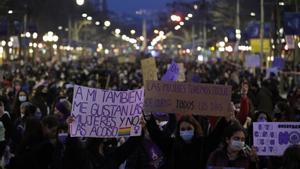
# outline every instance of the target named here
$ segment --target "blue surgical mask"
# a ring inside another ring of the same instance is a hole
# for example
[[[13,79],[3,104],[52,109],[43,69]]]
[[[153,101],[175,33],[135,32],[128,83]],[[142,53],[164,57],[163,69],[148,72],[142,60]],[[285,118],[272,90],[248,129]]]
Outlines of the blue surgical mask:
[[[240,141],[232,140],[231,145],[230,144],[231,149],[236,150],[234,151],[238,151],[242,150],[245,145],[245,142]]]
[[[180,135],[181,137],[184,141],[188,141],[192,140],[192,139],[194,135],[194,130],[187,130],[183,131],[180,131]]]
[[[59,133],[58,136],[58,141],[63,144],[65,143],[68,136],[68,133]]]

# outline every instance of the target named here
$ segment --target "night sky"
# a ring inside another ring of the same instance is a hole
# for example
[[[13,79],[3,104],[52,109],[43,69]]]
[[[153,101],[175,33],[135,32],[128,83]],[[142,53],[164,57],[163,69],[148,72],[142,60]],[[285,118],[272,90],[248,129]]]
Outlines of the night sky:
[[[136,10],[137,11],[141,9],[152,10],[162,10],[166,7],[166,3],[168,3],[176,0],[107,0],[109,9],[120,14],[121,13],[134,14]],[[194,0],[180,0],[182,1],[187,2],[191,2]]]

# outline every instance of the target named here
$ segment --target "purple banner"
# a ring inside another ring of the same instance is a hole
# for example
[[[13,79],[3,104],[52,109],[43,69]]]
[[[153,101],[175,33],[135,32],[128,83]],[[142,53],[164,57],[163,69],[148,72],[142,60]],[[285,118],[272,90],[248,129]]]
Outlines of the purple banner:
[[[163,81],[176,81],[178,79],[180,71],[179,72],[179,67],[175,61],[173,60],[170,66],[167,71],[162,78]]]

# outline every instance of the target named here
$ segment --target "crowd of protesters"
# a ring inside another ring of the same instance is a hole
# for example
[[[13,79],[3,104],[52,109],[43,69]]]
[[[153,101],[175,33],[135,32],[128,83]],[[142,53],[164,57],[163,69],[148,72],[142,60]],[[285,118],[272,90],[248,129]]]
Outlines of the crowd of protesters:
[[[1,67],[0,110],[0,155],[2,168],[15,169],[117,169],[195,169],[231,167],[250,169],[300,169],[300,145],[289,146],[282,157],[257,156],[253,142],[252,130],[254,122],[300,122],[300,89],[297,84],[297,77],[284,73],[266,75],[266,71],[261,69],[252,70],[250,71],[237,63],[219,60],[214,60],[204,63],[175,60],[184,63],[186,81],[197,83],[224,84],[232,86],[232,108],[230,117],[211,117],[191,115],[155,113],[145,113],[142,120],[143,129],[142,136],[137,137],[109,139],[95,138],[74,138],[69,136],[68,125],[73,120],[70,115],[74,84],[104,89],[117,90],[137,89],[143,87],[143,80],[140,61],[145,56],[136,59],[135,63],[119,63],[115,60],[110,58],[102,59],[92,58],[73,61],[51,61],[32,64],[17,62],[6,63]],[[164,74],[171,59],[157,58],[158,79]]]

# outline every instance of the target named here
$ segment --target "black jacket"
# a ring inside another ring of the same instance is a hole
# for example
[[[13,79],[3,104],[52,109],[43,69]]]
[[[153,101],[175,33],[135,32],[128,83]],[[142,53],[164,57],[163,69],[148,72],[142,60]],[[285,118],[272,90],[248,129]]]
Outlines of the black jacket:
[[[210,152],[217,148],[218,145],[221,141],[222,134],[223,130],[227,124],[226,119],[222,118],[212,133],[207,137],[194,137],[191,143],[186,143],[182,140],[180,136],[178,135],[173,138],[164,134],[164,133],[160,131],[153,118],[151,118],[147,123],[147,127],[152,139],[154,140],[164,153],[166,157],[167,161],[166,165],[163,166],[162,169],[203,169],[206,167],[206,163]]]

